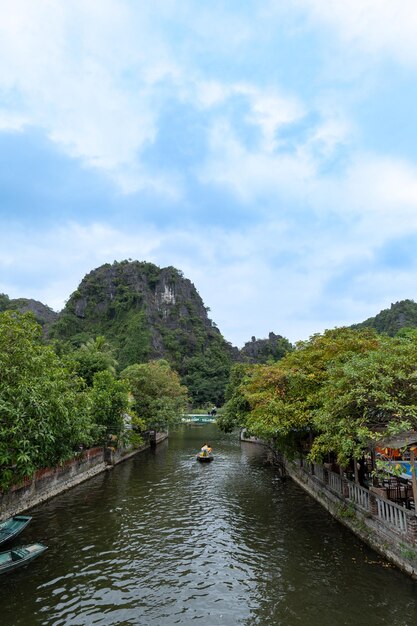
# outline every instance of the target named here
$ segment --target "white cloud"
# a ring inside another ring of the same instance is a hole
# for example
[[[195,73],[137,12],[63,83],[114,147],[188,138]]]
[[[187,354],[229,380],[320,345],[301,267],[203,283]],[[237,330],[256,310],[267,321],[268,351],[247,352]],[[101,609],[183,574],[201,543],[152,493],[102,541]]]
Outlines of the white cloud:
[[[328,117],[312,127],[304,140],[295,138],[291,151],[280,152],[280,137],[278,131],[275,151],[269,150],[263,143],[252,149],[247,148],[225,118],[212,124],[210,136],[210,154],[198,173],[202,182],[230,188],[239,198],[258,211],[261,205],[265,211],[290,213],[290,207],[300,206],[322,218],[335,216],[353,225],[356,230],[369,231],[369,239],[378,245],[387,238],[417,231],[417,167],[407,160],[359,150],[358,146],[349,146],[352,127],[346,120]],[[343,167],[336,171],[323,169],[321,165],[331,164],[334,156],[341,147],[349,147],[348,157]]]
[[[307,154],[275,153],[262,149],[251,151],[245,147],[230,127],[227,121],[216,122],[211,129],[210,142],[210,157],[200,171],[200,178],[202,182],[220,185],[229,186],[241,199],[247,202],[254,202],[260,197],[284,195],[288,193],[295,196],[303,196],[306,190],[306,184],[314,175],[314,164]]]
[[[314,22],[327,25],[335,34],[345,48],[353,47],[367,55],[364,59],[365,64],[370,60],[369,55],[374,58],[381,57],[391,57],[403,64],[415,67],[417,63],[417,6],[414,0],[403,0],[399,2],[395,0],[350,0],[344,3],[337,0],[295,0],[295,4],[307,11]]]
[[[208,108],[222,104],[235,96],[241,96],[246,99],[249,109],[246,121],[260,128],[262,139],[262,151],[273,152],[277,146],[277,133],[282,126],[293,123],[301,119],[307,113],[304,107],[297,97],[281,94],[277,88],[267,87],[262,89],[247,82],[234,82],[227,84],[212,80],[196,80],[196,101],[203,107]]]
[[[142,189],[165,194],[168,203],[187,193],[181,175],[150,172],[144,166],[143,153],[158,139],[160,116],[172,102],[192,108],[199,117],[198,144],[208,138],[208,154],[199,147],[204,164],[196,173],[202,183],[232,190],[253,219],[250,228],[236,224],[233,230],[188,225],[165,232],[146,224],[125,230],[98,223],[83,227],[74,223],[41,232],[15,230],[7,223],[0,231],[1,290],[12,296],[34,297],[58,309],[87,272],[103,263],[130,257],[178,267],[194,281],[225,337],[237,343],[273,330],[297,339],[342,320],[352,323],[377,312],[387,301],[413,296],[415,272],[382,271],[372,267],[379,248],[392,238],[417,233],[417,170],[412,162],[373,153],[360,146],[360,131],[349,115],[351,93],[340,93],[336,83],[324,84],[321,63],[338,47],[345,62],[353,50],[359,66],[390,57],[413,68],[417,61],[417,8],[408,0],[400,4],[385,0],[354,0],[348,3],[320,0],[295,0],[284,8],[280,1],[278,15],[268,25],[266,53],[279,52],[282,14],[291,12],[294,24],[302,13],[310,25],[328,28],[322,41],[321,60],[306,69],[305,79],[312,82],[300,98],[275,83],[280,72],[264,74],[263,57],[253,45],[264,45],[261,30],[268,16],[260,9],[246,18],[216,5],[204,10],[196,3],[158,0],[149,4],[114,0],[72,0],[63,4],[49,0],[0,0],[0,89],[4,102],[0,111],[0,131],[21,132],[27,127],[38,127],[67,154],[111,177],[126,194]],[[327,289],[341,275],[350,284],[335,304]],[[250,43],[253,65],[246,70]],[[213,58],[227,60],[220,71]],[[336,167],[339,154],[346,157],[343,166]],[[194,209],[187,207],[190,223]]]
[[[35,4],[28,0],[16,0],[12,5],[7,1],[0,2],[0,89],[6,94],[15,94],[14,114],[2,114],[2,129],[15,129],[19,120],[19,129],[24,123],[40,127],[70,156],[81,159],[86,165],[103,169],[117,181],[126,192],[146,186],[164,189],[163,181],[144,173],[139,158],[141,151],[154,141],[157,131],[158,108],[155,101],[155,85],[162,80],[175,80],[178,71],[165,49],[164,43],[154,38],[147,25],[148,19],[145,11],[139,18],[128,10],[126,4],[110,0],[82,2],[78,1],[62,4],[41,0]],[[172,181],[166,186],[171,194]]]
[[[417,232],[417,168],[405,160],[383,157],[370,153],[357,153],[351,155],[350,165],[338,177],[318,177],[310,184],[310,204],[319,215],[337,215],[346,222],[346,227],[366,236],[370,247],[378,246],[390,238],[405,236]]]

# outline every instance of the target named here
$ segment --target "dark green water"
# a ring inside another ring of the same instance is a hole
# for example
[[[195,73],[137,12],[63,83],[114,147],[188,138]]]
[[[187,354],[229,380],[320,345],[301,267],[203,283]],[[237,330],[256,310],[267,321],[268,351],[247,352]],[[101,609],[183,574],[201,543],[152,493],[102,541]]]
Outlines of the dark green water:
[[[225,436],[212,425],[200,427],[183,426],[154,452],[148,451],[32,510],[34,518],[19,542],[42,541],[50,550],[28,567],[0,579],[0,626],[164,625],[284,625],[334,626],[338,624],[403,626],[417,623],[417,584],[378,557],[288,479],[282,481],[265,462],[261,447],[239,443],[234,436]],[[216,457],[214,462],[203,466],[195,461],[194,453],[207,438],[212,443]]]

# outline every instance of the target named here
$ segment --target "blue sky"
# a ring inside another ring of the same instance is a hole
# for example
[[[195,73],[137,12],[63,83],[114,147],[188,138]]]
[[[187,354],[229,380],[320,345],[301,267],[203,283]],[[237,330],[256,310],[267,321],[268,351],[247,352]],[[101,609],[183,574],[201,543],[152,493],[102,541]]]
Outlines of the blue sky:
[[[411,0],[352,0],[348,3],[325,0],[249,1],[153,0],[152,4],[133,0],[37,0],[0,0],[0,291],[12,297],[35,297],[58,311],[86,273],[103,263],[130,258],[179,267],[195,284],[224,336],[236,346],[274,330],[295,342],[327,328],[358,322],[405,298],[417,299],[417,7]]]

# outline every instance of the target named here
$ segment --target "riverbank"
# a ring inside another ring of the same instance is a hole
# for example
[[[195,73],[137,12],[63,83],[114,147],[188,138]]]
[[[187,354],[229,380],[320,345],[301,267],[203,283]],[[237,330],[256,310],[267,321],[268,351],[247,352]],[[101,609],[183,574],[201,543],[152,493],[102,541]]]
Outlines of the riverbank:
[[[168,433],[151,431],[147,436],[143,445],[138,448],[121,448],[117,449],[98,447],[83,451],[74,458],[54,468],[39,469],[33,476],[14,486],[6,493],[0,494],[0,521],[23,512],[68,490],[100,473],[111,469],[116,465],[149,448],[162,442],[168,437]]]
[[[334,517],[368,545],[414,579],[417,579],[417,518],[415,513],[380,496],[371,490],[366,489],[321,465],[308,463],[302,458],[291,461],[264,442],[253,437],[246,438],[243,431],[240,437],[242,441],[268,447],[271,453],[271,461],[318,502]]]
[[[2,624],[32,626],[133,624],[190,626],[207,623],[224,626],[234,626],[238,624],[332,626],[345,623],[372,626],[412,626],[417,612],[416,583],[379,557],[290,479],[280,480],[274,467],[267,463],[264,447],[239,442],[235,434],[225,434],[211,424],[194,426],[180,425],[169,432],[169,439],[151,451],[145,451],[30,511],[33,519],[20,538],[25,543],[40,542],[48,546],[47,552],[30,566],[0,579]],[[214,462],[203,466],[195,461],[195,452],[208,440],[216,453]]]

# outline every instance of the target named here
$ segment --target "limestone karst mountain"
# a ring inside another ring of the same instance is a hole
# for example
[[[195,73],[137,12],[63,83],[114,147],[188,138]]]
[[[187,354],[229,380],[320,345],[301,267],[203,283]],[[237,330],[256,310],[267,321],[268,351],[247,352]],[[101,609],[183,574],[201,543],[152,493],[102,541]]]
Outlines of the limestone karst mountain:
[[[82,343],[91,337],[102,335],[115,347],[120,370],[133,363],[158,358],[165,358],[176,368],[189,389],[195,404],[221,403],[233,356],[236,352],[208,317],[206,308],[194,285],[175,267],[160,268],[151,263],[135,261],[123,261],[101,266],[85,276],[50,329],[50,336],[57,339],[68,341],[75,345]]]
[[[368,327],[373,328],[379,333],[384,333],[393,336],[403,328],[413,328],[417,327],[417,303],[409,299],[392,303],[390,307],[381,311],[374,317],[369,318],[363,322],[353,326],[353,328],[361,328]]]

